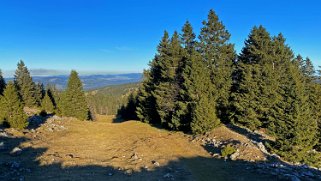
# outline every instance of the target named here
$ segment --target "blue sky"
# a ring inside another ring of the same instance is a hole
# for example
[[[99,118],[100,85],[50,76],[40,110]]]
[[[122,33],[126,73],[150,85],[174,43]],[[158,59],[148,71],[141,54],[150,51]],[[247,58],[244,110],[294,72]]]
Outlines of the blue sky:
[[[154,1],[146,0],[109,1],[105,0],[56,0],[52,1],[36,0],[0,0],[0,68],[5,71],[14,70],[19,59],[23,59],[30,69],[36,69],[67,70],[74,69],[84,72],[142,72],[154,55],[159,41],[165,29],[171,33],[175,30],[180,30],[185,21],[189,20],[192,24],[196,33],[200,30],[202,20],[206,19],[209,10],[214,9],[232,35],[231,42],[235,44],[235,48],[239,52],[252,27],[261,24],[266,27],[272,35],[282,32],[287,39],[287,42],[295,52],[311,58],[316,66],[321,65],[321,0],[315,0],[298,1],[292,0],[271,0],[267,1],[245,0],[241,1],[235,0],[184,0],[158,0]]]

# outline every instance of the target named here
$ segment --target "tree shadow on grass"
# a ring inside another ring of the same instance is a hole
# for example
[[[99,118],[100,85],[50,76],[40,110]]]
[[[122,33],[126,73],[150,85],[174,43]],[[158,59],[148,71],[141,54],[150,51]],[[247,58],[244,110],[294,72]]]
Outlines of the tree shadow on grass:
[[[47,155],[48,148],[34,148],[31,141],[24,136],[20,137],[14,137],[10,134],[0,134],[0,141],[3,145],[0,150],[0,180],[29,180],[33,181],[42,180],[69,180],[73,181],[84,180],[115,180],[142,181],[146,180],[151,181],[170,181],[168,180],[183,181],[199,180],[210,181],[235,181],[242,180],[246,181],[269,180],[292,180],[291,174],[287,176],[278,172],[273,172],[273,170],[267,172],[265,168],[260,169],[257,165],[262,163],[257,163],[242,161],[234,161],[208,157],[202,157],[198,156],[186,158],[187,157],[181,157],[176,160],[169,161],[167,164],[156,166],[155,162],[151,160],[148,167],[143,167],[133,170],[124,168],[120,168],[112,166],[112,162],[107,162],[106,166],[94,165],[90,164],[86,165],[65,166],[63,162],[59,160],[59,153],[53,153],[51,162],[41,162],[40,159],[42,156]],[[31,145],[23,147],[21,153],[14,156],[9,154],[15,147],[19,147],[28,143]],[[306,169],[315,175],[321,175],[319,170]],[[321,179],[316,177],[304,177],[308,180],[316,180]],[[82,158],[70,156],[69,160]],[[108,160],[109,158],[104,158]],[[3,133],[5,132],[0,130]]]

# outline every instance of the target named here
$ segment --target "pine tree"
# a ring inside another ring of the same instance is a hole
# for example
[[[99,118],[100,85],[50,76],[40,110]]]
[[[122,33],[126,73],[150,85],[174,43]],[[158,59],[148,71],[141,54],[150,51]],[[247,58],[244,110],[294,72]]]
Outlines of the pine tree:
[[[182,49],[178,33],[174,32],[170,42],[170,45],[167,51],[169,56],[164,59],[160,60],[161,79],[160,83],[155,86],[155,91],[153,91],[153,95],[156,100],[156,108],[160,118],[162,124],[172,129],[178,130],[180,126],[180,121],[176,119],[173,119],[173,115],[175,111],[175,104],[178,98],[178,93],[180,88],[179,85],[179,78],[178,73],[182,58]]]
[[[201,30],[199,38],[199,48],[198,48],[202,55],[205,62],[207,62],[209,68],[211,72],[211,80],[214,87],[213,93],[217,99],[216,101],[216,105],[218,116],[222,119],[227,120],[228,103],[230,95],[230,91],[232,84],[232,67],[233,63],[236,58],[236,55],[233,44],[229,43],[230,35],[223,24],[213,10],[210,10],[208,16],[207,21],[203,21],[203,27]]]
[[[296,65],[297,66],[298,66],[301,71],[304,72],[305,61],[301,55],[299,55],[301,54],[297,55],[293,61]]]
[[[54,113],[58,115],[61,115],[60,107],[61,103],[61,91],[58,90],[55,85],[47,85],[46,87],[47,91],[46,92],[48,95],[54,107]]]
[[[245,47],[243,48],[238,60],[236,69],[232,95],[231,96],[231,115],[232,121],[244,125],[251,129],[255,129],[267,123],[268,118],[267,118],[269,110],[274,104],[278,97],[277,93],[275,92],[278,86],[277,77],[279,76],[278,71],[282,66],[278,66],[278,59],[272,54],[277,54],[276,48],[274,52],[274,44],[267,30],[261,26],[259,27],[254,27],[245,43]]]
[[[41,106],[43,110],[47,112],[48,113],[54,113],[55,111],[55,106],[53,101],[51,97],[50,96],[51,94],[50,89],[47,89],[47,90],[43,99],[42,100]]]
[[[42,100],[44,97],[46,93],[46,91],[43,84],[39,82],[34,85],[36,85],[35,88],[36,86],[35,97],[36,99],[40,106],[42,101]]]
[[[2,72],[0,69],[0,95],[2,95],[4,90],[6,86],[6,84],[2,74]]]
[[[194,49],[195,51],[196,46],[196,42],[197,43],[195,39],[196,37],[195,33],[193,32],[193,28],[189,21],[187,21],[184,25],[182,29],[181,40],[182,43],[184,48],[188,54],[191,54]]]
[[[144,79],[142,84],[139,90],[137,98],[137,108],[136,113],[139,119],[144,122],[155,123],[157,124],[161,122],[160,117],[157,111],[156,104],[156,99],[153,93],[155,89],[164,79],[162,75],[164,71],[162,69],[162,62],[169,58],[169,50],[170,42],[168,32],[165,31],[163,36],[157,48],[157,53],[154,58],[149,64],[150,69],[144,71]]]
[[[184,96],[188,104],[188,110],[190,117],[190,128],[194,134],[201,134],[209,131],[220,124],[220,120],[216,117],[215,99],[212,93],[213,89],[210,77],[210,70],[207,69],[206,64],[202,60],[202,58],[200,54],[194,51],[191,55],[189,60],[187,61],[187,65],[184,70],[184,88],[186,91],[186,95]],[[188,116],[184,117],[188,119]]]
[[[136,111],[137,103],[137,97],[136,92],[131,92],[131,93],[128,98],[128,100],[126,104],[121,106],[117,113],[117,116],[121,116],[122,119],[127,120],[136,120],[138,119],[135,112]]]
[[[27,117],[23,110],[23,106],[22,102],[21,102],[14,84],[11,82],[9,82],[1,98],[1,102],[0,106],[1,114],[6,122],[8,123],[10,127],[18,129],[22,129],[28,126]]]
[[[73,70],[70,75],[66,91],[63,93],[62,98],[62,102],[61,104],[62,108],[61,110],[63,115],[65,116],[78,118],[80,120],[89,120],[89,115],[90,115],[88,106],[87,104],[85,95],[83,90],[83,86],[77,72]]]
[[[312,61],[311,62],[310,58],[307,57],[305,60],[305,63],[303,68],[303,72],[304,74],[308,79],[309,80],[311,81],[314,80],[315,76],[315,72],[316,74]]]
[[[15,73],[14,80],[15,86],[16,86],[20,96],[22,99],[25,105],[26,106],[31,107],[35,107],[39,105],[39,103],[36,97],[36,86],[32,79],[28,70],[23,61],[21,60],[18,64],[18,65],[17,69]]]
[[[275,144],[273,145],[274,151],[283,157],[291,161],[299,162],[303,161],[305,156],[307,152],[311,150],[317,141],[316,137],[317,123],[312,111],[309,105],[309,97],[307,93],[306,87],[305,80],[304,76],[300,73],[299,68],[294,64],[288,63],[287,67],[284,67],[285,71],[281,73],[283,73],[282,79],[280,79],[282,85],[278,92],[282,95],[282,99],[277,102],[276,106],[272,108],[274,111],[272,115],[276,121],[274,121],[275,126],[274,131],[277,138]]]
[[[179,89],[176,101],[175,102],[175,106],[171,122],[175,123],[175,125],[178,125],[180,130],[189,131],[191,130],[191,120],[192,122],[191,113],[191,109],[190,111],[191,106],[190,99],[187,93],[187,89],[190,87],[185,86],[185,79],[189,79],[188,78],[185,72],[190,70],[191,60],[192,62],[191,58],[192,54],[195,54],[196,48],[196,39],[195,41],[196,36],[193,31],[191,24],[187,21],[184,25],[182,29],[182,33],[180,36],[180,40],[183,48],[182,51],[182,58],[181,58],[179,66],[177,70],[177,74],[176,79]]]

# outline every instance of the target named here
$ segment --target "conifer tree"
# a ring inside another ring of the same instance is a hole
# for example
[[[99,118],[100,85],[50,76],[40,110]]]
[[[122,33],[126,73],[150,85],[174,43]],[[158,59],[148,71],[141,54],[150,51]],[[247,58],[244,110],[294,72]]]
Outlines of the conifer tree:
[[[18,65],[17,69],[15,73],[14,80],[15,86],[16,86],[20,96],[22,99],[25,105],[26,106],[31,107],[35,107],[39,105],[39,103],[36,97],[36,86],[32,79],[32,78],[30,75],[30,73],[22,60],[18,63]]]
[[[308,93],[309,97],[309,101],[310,109],[314,118],[317,120],[318,129],[317,132],[318,144],[317,142],[316,149],[319,151],[321,151],[321,86],[319,83],[313,82],[307,82],[308,85],[306,86]]]
[[[62,97],[62,101],[61,106],[62,106],[61,110],[63,115],[65,116],[78,118],[80,120],[89,120],[90,116],[89,109],[87,104],[85,95],[83,90],[83,86],[77,72],[73,70],[70,75],[68,82],[67,88],[63,94]]]
[[[139,90],[137,98],[137,108],[136,112],[137,116],[141,121],[145,122],[156,123],[160,123],[160,117],[157,111],[156,104],[156,99],[153,93],[155,89],[160,83],[162,81],[164,81],[162,74],[163,74],[164,70],[162,70],[163,65],[163,61],[169,58],[169,50],[170,42],[168,32],[165,31],[163,36],[157,48],[157,53],[152,61],[149,63],[150,69],[144,71],[144,79],[142,84]]]
[[[47,89],[46,94],[48,94],[49,97],[54,107],[54,113],[60,115],[61,115],[60,107],[61,103],[60,104],[61,91],[58,90],[55,85],[47,85],[46,88]]]
[[[50,96],[51,92],[50,93],[50,89],[47,89],[47,90],[43,99],[42,100],[41,106],[43,110],[44,110],[48,113],[54,113],[55,111],[55,106],[53,101]]]
[[[237,63],[236,77],[232,95],[232,104],[231,109],[233,121],[243,124],[251,129],[255,129],[262,126],[265,127],[269,124],[269,120],[270,108],[274,106],[276,102],[280,97],[277,92],[279,86],[280,73],[283,67],[284,60],[290,61],[293,56],[291,49],[285,45],[285,40],[281,33],[278,36],[271,38],[268,32],[261,26],[259,27],[254,27],[244,47]]]
[[[213,93],[217,99],[216,104],[217,111],[219,118],[227,120],[228,101],[230,96],[230,91],[232,84],[232,67],[233,63],[236,58],[236,54],[234,50],[234,45],[230,43],[229,44],[230,34],[213,10],[210,10],[208,16],[207,21],[203,21],[203,26],[200,33],[199,38],[199,48],[198,48],[202,55],[205,62],[207,62],[209,68],[211,72],[211,80],[214,87]]]
[[[127,120],[137,120],[137,117],[135,111],[136,111],[137,103],[137,96],[135,92],[133,92],[129,95],[128,100],[128,101],[124,106],[123,104],[119,110],[118,110],[117,114],[119,117],[120,115],[122,119]]]
[[[186,51],[186,53],[191,54],[194,49],[195,51],[196,46],[196,42],[197,43],[195,39],[196,37],[195,33],[193,32],[193,28],[189,21],[187,21],[184,25],[182,29],[181,39],[181,43],[182,43],[184,48]]]
[[[213,88],[210,77],[210,70],[207,69],[205,62],[203,62],[200,54],[194,51],[191,55],[189,61],[187,61],[187,65],[184,70],[184,88],[186,91],[185,99],[187,102],[188,109],[190,117],[190,128],[193,134],[202,134],[216,127],[220,124],[220,120],[216,115],[215,103],[215,99],[212,93],[213,92]],[[188,115],[184,118],[188,119]]]
[[[175,103],[178,98],[178,92],[180,88],[178,80],[179,78],[178,73],[182,58],[182,49],[178,33],[176,31],[172,36],[168,50],[170,56],[160,61],[161,79],[160,83],[155,87],[153,94],[156,100],[156,105],[157,111],[160,117],[161,123],[168,127],[172,129],[179,129],[180,124],[179,120],[173,118],[173,114],[175,110]]]
[[[179,89],[177,97],[175,104],[174,112],[172,118],[172,122],[179,126],[179,130],[190,131],[191,129],[191,120],[192,122],[191,113],[191,105],[189,95],[186,93],[189,87],[185,85],[185,81],[188,81],[187,72],[190,71],[191,62],[191,58],[192,54],[195,54],[196,48],[196,39],[195,41],[196,36],[193,31],[192,25],[187,21],[184,25],[182,29],[182,33],[180,36],[182,47],[183,47],[182,52],[182,57],[179,66],[177,70],[177,82]]]
[[[44,97],[46,93],[46,91],[44,87],[43,83],[38,82],[38,83],[35,84],[36,86],[35,96],[38,103],[40,103],[42,102],[42,100]],[[40,105],[42,104],[38,104]]]
[[[267,123],[267,117],[269,109],[274,104],[278,97],[276,92],[277,86],[277,73],[280,66],[277,66],[277,61],[273,56],[273,42],[267,30],[261,26],[259,27],[254,27],[245,43],[245,46],[242,50],[237,63],[236,78],[234,82],[232,95],[231,96],[231,117],[233,121],[248,127],[251,129],[255,129]]]
[[[274,121],[275,126],[274,131],[277,138],[274,146],[273,144],[274,151],[283,157],[291,161],[299,162],[303,161],[305,156],[307,152],[311,150],[317,141],[316,137],[317,123],[312,111],[309,105],[309,99],[306,88],[305,79],[303,75],[300,72],[298,67],[291,63],[288,63],[287,67],[284,67],[285,71],[283,71],[282,79],[280,79],[282,85],[279,91],[282,97],[282,99],[277,102],[276,106],[272,108],[274,111],[272,115],[276,121]]]
[[[11,82],[9,82],[4,91],[3,96],[0,97],[1,101],[0,108],[1,114],[5,121],[6,122],[8,123],[10,127],[18,129],[22,129],[28,126],[27,117],[23,110],[23,105],[18,95],[18,93],[16,89],[14,84]]]
[[[305,61],[301,55],[299,54],[298,54],[293,61],[296,65],[297,66],[298,66],[301,71],[304,72]]]
[[[261,121],[265,123],[264,127],[267,127],[272,135],[275,134],[273,127],[278,120],[273,118],[274,112],[274,108],[277,107],[277,102],[282,100],[284,95],[281,93],[284,86],[282,83],[285,69],[286,71],[288,66],[293,60],[294,55],[290,47],[286,45],[285,41],[286,41],[282,34],[280,34],[272,38],[272,42],[271,55],[270,60],[268,64],[272,63],[272,71],[266,72],[265,74],[267,78],[263,79],[266,83],[265,82],[265,87],[269,87],[268,92],[263,92],[261,96],[268,95],[264,105],[265,111],[262,111],[263,115],[262,116]],[[294,66],[299,70],[299,68],[296,63]]]
[[[305,60],[305,63],[303,68],[303,72],[304,74],[310,81],[314,79],[315,77],[315,72],[316,74],[312,61],[310,60],[311,59],[307,57]]]
[[[6,84],[2,74],[2,72],[0,69],[0,95],[2,95],[4,90],[6,86]]]

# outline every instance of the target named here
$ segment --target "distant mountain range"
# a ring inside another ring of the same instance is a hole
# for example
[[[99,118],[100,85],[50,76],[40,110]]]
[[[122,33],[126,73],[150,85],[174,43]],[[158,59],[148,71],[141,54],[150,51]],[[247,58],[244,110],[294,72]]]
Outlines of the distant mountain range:
[[[142,76],[144,76],[140,73],[130,73],[126,74],[118,74],[96,75],[86,75],[80,76],[81,81],[82,80],[84,87],[85,90],[89,90],[96,89],[110,85],[116,85],[130,83],[134,83],[139,82],[142,80]],[[33,76],[33,80],[36,82],[40,82],[44,84],[45,85],[52,84],[50,85],[55,85],[59,89],[63,89],[66,87],[68,80],[68,76],[66,75],[57,75],[53,76]],[[6,78],[6,82],[7,81],[13,80],[13,78]]]

